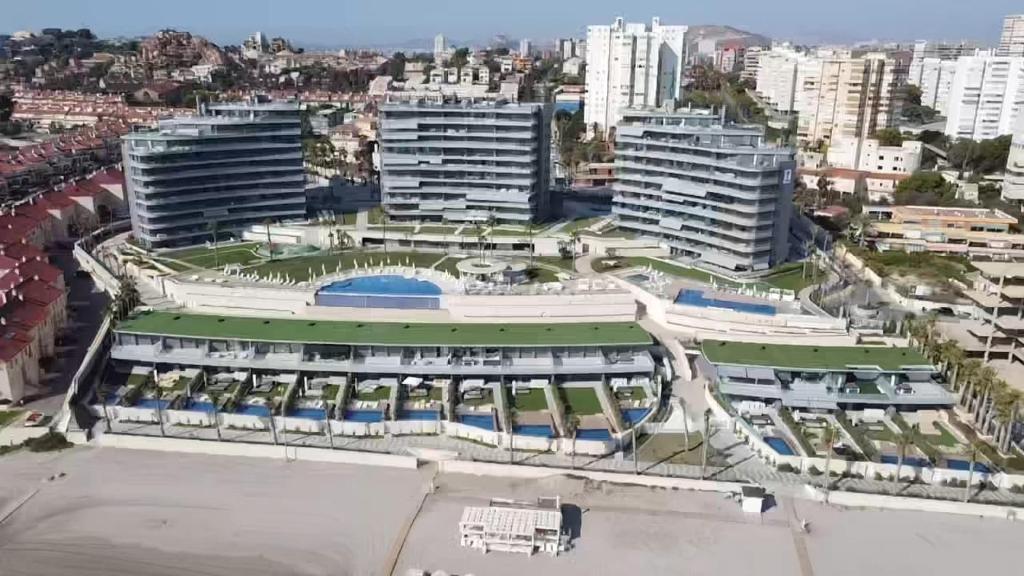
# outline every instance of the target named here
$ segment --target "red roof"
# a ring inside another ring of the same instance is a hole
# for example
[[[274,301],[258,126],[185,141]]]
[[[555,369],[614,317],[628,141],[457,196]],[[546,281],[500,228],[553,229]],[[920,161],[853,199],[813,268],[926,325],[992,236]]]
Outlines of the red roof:
[[[81,180],[76,182],[72,185],[65,188],[65,192],[72,197],[76,197],[89,196],[94,197],[98,195],[106,193],[106,190],[96,183],[88,180]]]
[[[110,168],[97,173],[90,177],[89,180],[99,185],[123,185],[125,180],[124,174],[119,169]]]
[[[4,326],[0,328],[0,361],[9,362],[17,356],[29,346],[33,340],[31,336],[16,328]]]
[[[61,271],[56,267],[40,260],[29,260],[24,263],[20,263],[17,267],[18,272],[25,278],[33,278],[38,276],[38,278],[49,285],[55,284],[63,275]]]
[[[4,292],[5,298],[7,293],[19,285],[24,279],[16,269],[11,269],[0,276],[0,292]]]
[[[76,205],[75,201],[70,198],[67,194],[62,191],[54,191],[46,194],[46,199],[52,208],[60,209],[70,207]]]
[[[26,301],[18,301],[8,313],[8,322],[16,323],[28,329],[34,328],[44,323],[48,317],[47,309],[47,305],[42,303],[31,302],[26,299]]]
[[[30,235],[36,231],[39,227],[39,222],[23,216],[13,215],[0,216],[0,244],[20,242],[28,239]]]
[[[25,282],[19,287],[20,293],[24,295],[25,303],[31,303],[47,307],[55,302],[59,301],[65,294],[64,292],[43,281],[31,279]]]
[[[46,259],[46,253],[30,244],[22,243],[13,243],[0,246],[0,255],[6,256],[14,259],[20,261],[24,259],[29,260]]]

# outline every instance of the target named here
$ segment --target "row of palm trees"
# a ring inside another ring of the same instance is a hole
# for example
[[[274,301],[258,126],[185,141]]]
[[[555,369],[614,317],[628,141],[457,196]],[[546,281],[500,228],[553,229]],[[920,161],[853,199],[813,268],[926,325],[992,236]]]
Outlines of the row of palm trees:
[[[938,366],[949,382],[953,392],[958,394],[958,403],[963,410],[972,415],[975,428],[980,435],[989,436],[1000,453],[1009,454],[1015,428],[1024,424],[1024,393],[1008,385],[993,367],[976,358],[967,358],[963,349],[953,340],[942,336],[936,329],[936,320],[932,317],[910,319],[907,323],[908,334],[927,358]]]

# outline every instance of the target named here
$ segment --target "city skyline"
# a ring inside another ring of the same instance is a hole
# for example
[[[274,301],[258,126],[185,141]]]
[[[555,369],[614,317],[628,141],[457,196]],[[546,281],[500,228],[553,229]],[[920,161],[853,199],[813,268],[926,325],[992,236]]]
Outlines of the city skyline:
[[[406,47],[427,46],[438,31],[458,42],[480,42],[499,34],[543,40],[572,35],[583,36],[587,25],[607,23],[620,15],[631,21],[646,21],[657,15],[667,24],[703,25],[712,24],[728,25],[777,38],[809,43],[841,43],[922,39],[945,40],[969,39],[994,45],[998,39],[1002,16],[1023,11],[1013,0],[992,0],[981,6],[948,0],[938,0],[926,14],[914,5],[870,0],[844,6],[830,6],[826,15],[812,0],[791,0],[770,4],[741,0],[739,5],[674,5],[663,0],[637,0],[625,9],[610,0],[581,3],[543,3],[536,0],[523,0],[519,10],[506,13],[496,20],[492,6],[458,0],[442,0],[430,10],[417,10],[411,0],[395,0],[379,3],[343,2],[328,7],[311,0],[241,2],[230,0],[214,3],[183,0],[172,5],[151,5],[142,13],[129,0],[104,0],[87,4],[65,0],[44,0],[5,7],[6,34],[22,29],[37,30],[44,27],[89,28],[102,37],[143,36],[165,28],[176,28],[202,35],[219,44],[238,44],[255,29],[296,39],[298,44],[313,47]],[[884,19],[876,18],[880,10],[889,16]]]

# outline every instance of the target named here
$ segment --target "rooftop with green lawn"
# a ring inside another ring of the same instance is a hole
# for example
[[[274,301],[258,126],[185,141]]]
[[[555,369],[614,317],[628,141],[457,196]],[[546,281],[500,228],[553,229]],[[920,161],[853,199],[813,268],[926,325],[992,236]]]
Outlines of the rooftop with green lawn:
[[[702,352],[710,363],[770,367],[780,369],[807,370],[846,370],[850,367],[878,367],[884,370],[897,371],[910,367],[931,366],[924,356],[910,348],[854,346],[841,347],[784,345],[715,341],[708,340],[703,343]]]
[[[293,342],[325,344],[430,345],[468,346],[539,346],[648,345],[652,343],[652,337],[636,323],[513,324],[502,325],[465,323],[455,324],[400,323],[252,318],[152,311],[139,314],[120,323],[116,331],[124,333],[268,342]]]

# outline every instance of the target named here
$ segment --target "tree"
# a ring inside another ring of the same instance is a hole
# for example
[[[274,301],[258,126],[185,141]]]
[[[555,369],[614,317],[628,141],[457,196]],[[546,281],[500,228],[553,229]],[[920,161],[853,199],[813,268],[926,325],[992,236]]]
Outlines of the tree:
[[[269,257],[269,261],[273,261],[274,257],[274,251],[272,242],[271,229],[272,221],[269,217],[262,222],[266,226],[267,245]]]
[[[894,193],[894,203],[898,205],[915,205],[948,206],[956,204],[956,185],[946,181],[939,172],[920,171],[915,173],[909,178],[899,183]]]
[[[873,137],[878,140],[880,146],[901,146],[903,142],[903,137],[901,132],[896,128],[886,128],[876,132]]]
[[[907,86],[906,95],[906,102],[911,105],[921,105],[921,101],[922,93],[921,89],[917,86],[911,84]]]
[[[456,49],[449,63],[450,66],[460,69],[468,64],[469,49],[465,46],[460,48]]]
[[[0,123],[6,123],[10,121],[14,111],[16,103],[9,94],[0,93]]]
[[[575,272],[576,268],[577,245],[580,241],[581,237],[579,229],[573,229],[569,234],[570,241],[572,253],[573,269]]]
[[[219,268],[218,234],[218,221],[215,219],[210,221],[209,226],[211,234],[215,260],[215,267]]]
[[[894,483],[899,483],[902,469],[908,446],[913,445],[917,425],[915,424],[911,430],[902,430],[897,437],[897,443],[899,447],[899,452],[898,456],[896,473],[894,479]]]
[[[404,79],[404,74],[406,62],[406,57],[404,53],[399,51],[394,53],[387,64],[387,74],[396,80]]]
[[[702,447],[700,480],[706,479],[707,450],[710,440],[710,425],[712,414],[711,408],[707,408],[704,413],[704,434]]]

